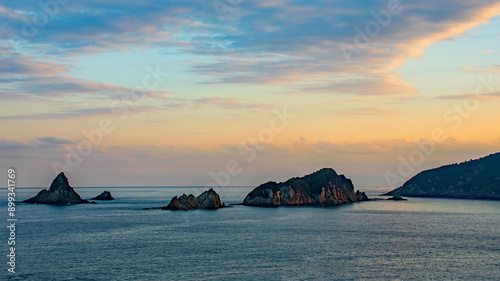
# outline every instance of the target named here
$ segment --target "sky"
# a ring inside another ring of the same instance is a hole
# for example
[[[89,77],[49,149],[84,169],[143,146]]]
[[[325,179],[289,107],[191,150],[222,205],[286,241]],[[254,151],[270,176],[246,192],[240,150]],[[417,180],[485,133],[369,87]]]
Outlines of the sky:
[[[0,1],[0,158],[4,172],[0,177],[6,180],[8,168],[16,168],[18,187],[47,187],[58,172],[65,172],[73,186],[255,186],[268,181],[283,181],[291,177],[306,175],[324,167],[330,167],[350,178],[357,187],[379,186],[396,187],[423,170],[476,158],[500,151],[500,2],[468,0],[440,1],[414,0],[340,1],[259,0],[169,1],[90,0],[86,1],[45,0],[39,1]]]

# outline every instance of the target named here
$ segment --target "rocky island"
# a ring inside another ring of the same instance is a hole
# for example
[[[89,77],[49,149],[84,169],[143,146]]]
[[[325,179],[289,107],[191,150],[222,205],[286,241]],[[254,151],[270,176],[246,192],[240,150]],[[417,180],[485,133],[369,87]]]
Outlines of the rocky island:
[[[415,176],[409,180],[400,187],[384,195],[396,195],[414,197],[431,197],[448,198],[471,199],[485,199],[500,200],[500,153],[496,153],[479,159],[467,161],[459,164],[448,165],[433,169],[424,171]]]
[[[154,209],[173,210],[184,210],[207,209],[217,209],[221,208],[226,207],[225,204],[222,204],[219,195],[211,188],[200,195],[196,197],[192,194],[188,195],[184,194],[179,197],[176,196],[171,199],[170,203],[166,206]]]
[[[114,200],[113,196],[111,195],[110,191],[105,191],[103,192],[99,195],[95,197],[92,198],[92,200]]]
[[[338,175],[332,168],[325,168],[301,178],[293,178],[281,183],[271,182],[266,183],[259,186],[249,193],[244,200],[243,204],[250,206],[270,207],[289,206],[334,206],[342,204],[369,200],[364,192],[354,191],[354,187],[351,180],[346,178],[344,175]]]
[[[45,189],[41,190],[37,195],[29,199],[22,201],[21,203],[39,204],[60,205],[75,204],[90,203],[89,201],[81,199],[81,198],[74,190],[69,184],[69,182],[67,178],[62,171],[53,181],[49,189],[50,190]]]

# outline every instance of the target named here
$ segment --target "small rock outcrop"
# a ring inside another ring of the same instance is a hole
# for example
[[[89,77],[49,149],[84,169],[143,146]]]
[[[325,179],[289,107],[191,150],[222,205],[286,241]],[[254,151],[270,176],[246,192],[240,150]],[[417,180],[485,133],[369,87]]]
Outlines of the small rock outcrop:
[[[188,195],[184,194],[179,197],[176,196],[172,198],[170,203],[166,206],[160,208],[166,210],[183,210],[206,209],[218,209],[226,206],[222,204],[219,195],[211,188],[200,195],[196,197],[192,194]]]
[[[394,194],[394,196],[387,199],[387,200],[402,201],[407,201],[407,199],[400,196],[396,194],[395,196]]]
[[[500,153],[496,153],[479,159],[467,161],[459,164],[448,165],[433,169],[424,171],[418,174],[409,180],[400,187],[392,191],[385,194],[391,196],[397,194],[402,196],[415,197],[428,197],[447,198],[470,199],[483,199],[500,200]]]
[[[104,191],[104,192],[97,196],[92,198],[92,200],[114,200],[113,196],[111,195],[110,191]]]
[[[270,207],[289,206],[334,206],[342,204],[369,200],[364,192],[354,191],[354,187],[351,180],[342,175],[338,175],[333,169],[328,168],[324,168],[312,174],[299,178],[293,178],[281,183],[271,182],[266,183],[259,186],[249,193],[242,204],[252,206]]]
[[[67,178],[62,171],[53,181],[49,189],[50,190],[45,189],[41,190],[37,195],[29,199],[22,201],[21,203],[39,204],[60,205],[75,204],[90,203],[89,201],[81,199],[81,197],[74,190],[69,184],[69,182]]]

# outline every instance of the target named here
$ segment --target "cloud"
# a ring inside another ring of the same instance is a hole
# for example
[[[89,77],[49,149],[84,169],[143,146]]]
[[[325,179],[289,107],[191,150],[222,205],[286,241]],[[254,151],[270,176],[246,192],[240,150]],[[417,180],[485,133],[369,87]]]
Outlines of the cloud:
[[[36,146],[34,146],[34,145],[26,142],[22,142],[14,140],[0,139],[0,159],[18,159],[22,154],[22,152],[29,150]],[[14,164],[15,163],[10,162],[6,163],[6,164],[11,166],[12,168]],[[24,158],[24,156],[21,157]]]
[[[486,73],[493,74],[495,74],[500,73],[500,65],[495,65],[491,66],[486,66],[477,68],[471,67],[462,67],[461,70],[465,72]]]
[[[125,114],[153,112],[160,111],[165,107],[159,106],[140,106],[136,105],[132,106],[121,105],[115,107],[104,107],[82,108],[70,108],[53,112],[46,113],[42,113],[19,115],[10,115],[0,116],[0,121],[17,120],[31,120],[54,119],[66,119],[86,117],[97,116],[117,116]]]
[[[46,76],[55,75],[67,72],[67,66],[62,65],[57,63],[38,60],[31,55],[19,54],[15,53],[11,51],[4,45],[0,45],[0,73],[3,76],[32,75],[37,76]]]
[[[43,144],[53,145],[72,144],[74,144],[74,142],[66,139],[61,138],[49,137],[40,137],[36,139]]]
[[[359,115],[370,115],[389,116],[393,116],[399,114],[398,112],[386,109],[375,107],[367,107],[363,108],[357,108],[351,111],[345,113],[348,113],[346,114]]]
[[[159,91],[144,89],[138,89],[103,83],[90,82],[85,80],[69,76],[63,74],[67,72],[68,66],[53,62],[47,62],[39,60],[32,56],[28,55],[22,55],[15,53],[4,45],[0,45],[0,51],[4,52],[0,57],[0,73],[2,76],[0,79],[0,93],[4,99],[16,99],[25,97],[50,98],[55,98],[71,96],[85,96],[89,98],[96,97],[101,100],[104,98],[115,99],[129,99],[133,100],[150,98],[155,99],[164,99],[166,95],[172,94],[172,91]]]
[[[28,145],[25,143],[17,141],[12,140],[0,139],[0,151],[5,151],[22,149],[30,147],[30,145]]]
[[[92,52],[93,50],[104,51],[116,49],[125,51],[135,47],[155,47],[180,52],[212,57],[214,62],[195,65],[192,71],[213,77],[205,83],[259,83],[285,85],[295,85],[316,79],[328,81],[328,77],[346,74],[380,85],[390,91],[373,89],[366,94],[383,95],[389,92],[405,95],[415,93],[411,86],[401,81],[394,71],[408,59],[420,56],[425,48],[438,41],[455,37],[487,21],[499,12],[500,3],[492,0],[484,1],[461,0],[401,2],[402,12],[392,15],[388,23],[381,24],[378,34],[369,38],[369,43],[355,49],[351,61],[347,61],[339,46],[343,44],[355,45],[355,40],[368,24],[377,21],[373,15],[387,9],[387,1],[352,2],[300,1],[243,1],[230,11],[233,21],[221,20],[212,4],[198,1],[162,2],[154,1],[139,3],[133,1],[109,2],[93,0],[84,3],[72,2],[63,6],[57,14],[49,18],[46,28],[38,30],[37,35],[26,41],[34,48],[46,50],[47,54]],[[5,17],[4,33],[13,32],[19,35],[34,13],[44,13],[37,3],[17,1],[3,4],[2,13]],[[341,87],[347,92],[357,94],[359,90],[355,85],[333,80],[332,88]],[[307,88],[306,84],[301,85],[298,89]]]
[[[456,100],[465,100],[469,99],[486,100],[495,100],[499,98],[500,98],[500,92],[491,92],[493,93],[481,94],[471,94],[451,95],[447,95],[435,97],[438,99],[442,99],[449,100],[449,99]]]
[[[231,109],[269,109],[275,107],[275,104],[252,103],[247,103],[235,98],[207,97],[209,98],[203,98],[194,100],[193,102],[195,106],[200,105],[210,105],[215,106],[220,108]]]
[[[352,95],[384,96],[408,96],[413,94],[416,90],[411,84],[406,83],[399,79],[400,73],[394,73],[392,74],[377,75],[369,78],[358,78],[350,79],[340,78],[335,81],[323,81],[319,83],[302,86],[296,90],[303,93],[326,93]]]
[[[464,66],[466,67],[461,67],[460,69],[465,72],[474,72],[475,70],[475,68],[470,66]]]
[[[178,109],[191,109],[208,106],[231,110],[260,110],[273,108],[275,104],[253,103],[240,99],[232,98],[210,97],[208,98],[195,99],[183,98],[173,98],[165,99],[165,102],[155,105],[139,105],[140,100],[132,99],[121,102],[111,103],[109,107],[97,107],[79,108],[75,106],[67,106],[51,112],[17,115],[6,115],[0,116],[0,121],[21,120],[68,119],[92,117],[99,116],[119,116],[131,114],[148,113],[154,113],[163,111],[167,109],[171,110]]]
[[[139,89],[114,85],[110,84],[90,82],[80,79],[68,76],[48,76],[46,77],[37,77],[13,78],[0,80],[0,83],[9,84],[10,88],[8,91],[4,89],[3,93],[9,93],[13,96],[20,96],[24,95],[50,97],[77,96],[85,95],[89,97],[97,97],[100,99],[104,98],[113,99],[143,99],[147,98],[158,99],[164,99],[166,95],[172,94],[172,91],[158,91],[143,89]]]
[[[411,84],[403,82],[395,70],[410,58],[419,57],[425,48],[440,40],[454,38],[487,21],[499,12],[500,4],[495,1],[477,3],[472,1],[402,2],[403,10],[400,14],[392,15],[390,23],[381,29],[381,33],[368,39],[369,43],[358,48],[355,42],[360,30],[364,30],[365,24],[375,21],[370,12],[377,13],[385,8],[383,1],[364,3],[361,9],[355,2],[329,5],[324,2],[293,2],[287,1],[279,6],[272,5],[257,9],[246,8],[237,26],[237,32],[216,37],[216,39],[227,43],[220,49],[197,46],[200,53],[223,53],[216,62],[201,64],[192,69],[197,73],[212,76],[216,79],[204,83],[249,83],[291,85],[302,93],[318,93],[364,95],[409,95],[417,93]],[[340,47],[345,43],[355,47],[348,62]]]
[[[49,53],[75,53],[84,51],[88,52],[113,49],[125,51],[134,46],[145,46],[157,42],[161,42],[171,38],[171,33],[175,28],[170,31],[163,29],[164,24],[173,23],[176,28],[182,27],[186,29],[196,24],[196,21],[183,17],[187,11],[181,10],[195,4],[186,2],[180,5],[155,1],[141,4],[131,1],[116,2],[112,1],[107,2],[95,0],[84,3],[70,2],[65,5],[59,5],[55,11],[49,13],[36,2],[24,2],[2,3],[1,12],[5,17],[4,27],[0,35],[7,36],[15,34],[14,38],[21,42],[26,41],[32,44],[45,46]],[[34,15],[45,20],[40,28],[35,24]],[[198,3],[198,7],[205,4]]]

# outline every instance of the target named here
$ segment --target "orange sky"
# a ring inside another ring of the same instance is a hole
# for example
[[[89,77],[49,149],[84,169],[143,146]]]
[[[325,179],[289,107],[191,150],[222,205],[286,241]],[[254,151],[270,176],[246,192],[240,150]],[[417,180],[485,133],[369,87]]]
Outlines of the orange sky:
[[[25,3],[0,4],[0,14],[6,21],[0,43],[0,93],[2,97],[0,120],[4,133],[0,138],[0,152],[4,166],[16,168],[27,176],[19,181],[24,186],[46,186],[54,175],[62,169],[75,179],[76,185],[202,185],[214,183],[213,173],[227,171],[228,163],[237,163],[242,172],[232,176],[229,185],[255,185],[268,180],[280,180],[309,173],[323,167],[331,167],[353,179],[357,186],[393,186],[403,183],[387,181],[387,173],[397,173],[402,161],[411,161],[412,156],[424,153],[423,163],[413,164],[412,175],[399,175],[403,181],[424,169],[486,155],[500,150],[500,117],[498,110],[500,95],[500,33],[499,1],[471,2],[410,3],[391,0],[370,6],[348,3],[340,9],[322,1],[306,3],[288,1],[244,3],[223,19],[213,11],[183,3],[167,7],[155,7],[142,3],[116,9],[133,9],[143,14],[133,19],[120,16],[104,3],[71,3],[49,18],[45,26],[27,33],[26,24],[33,13],[45,13],[39,7]],[[103,18],[81,12],[92,8],[109,14]],[[432,142],[432,153],[426,153],[417,143]]]

